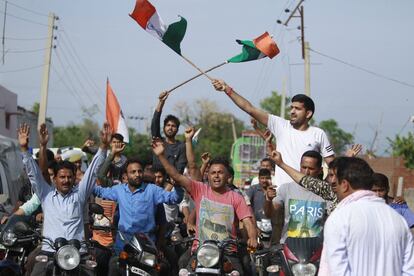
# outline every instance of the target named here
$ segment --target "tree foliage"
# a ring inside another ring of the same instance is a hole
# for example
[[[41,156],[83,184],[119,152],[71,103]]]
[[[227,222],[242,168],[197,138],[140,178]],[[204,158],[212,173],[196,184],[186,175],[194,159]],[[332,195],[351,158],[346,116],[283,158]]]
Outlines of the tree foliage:
[[[228,158],[230,158],[231,148],[234,141],[232,127],[233,121],[235,126],[237,136],[240,136],[242,131],[244,128],[244,123],[233,116],[232,114],[224,112],[218,109],[216,103],[206,99],[198,100],[191,107],[185,102],[178,103],[175,107],[176,113],[180,119],[183,126],[191,125],[197,129],[202,128],[199,139],[199,141],[195,148],[195,153],[197,157],[201,155],[201,153],[208,151],[214,156],[222,156]]]
[[[282,96],[276,91],[272,91],[271,96],[267,97],[260,101],[260,107],[271,114],[275,115],[280,116],[281,112],[280,113],[281,108]],[[289,118],[289,114],[290,106],[289,108],[290,98],[286,96],[285,101],[285,118]]]
[[[398,135],[397,134],[394,140],[387,138],[389,142],[392,149],[392,152],[393,156],[399,156],[404,158],[405,162],[405,167],[409,169],[414,169],[414,134],[411,132],[409,132],[406,137]]]
[[[325,131],[336,153],[339,154],[344,153],[347,148],[347,147],[353,143],[354,139],[353,135],[343,130],[339,127],[337,122],[333,119],[328,119],[330,120],[324,120],[319,123],[319,127]]]
[[[81,147],[87,138],[90,138],[96,141],[98,141],[100,127],[96,122],[90,119],[84,118],[82,124],[74,124],[72,123],[66,126],[58,126],[54,127],[54,147],[59,147],[70,146]]]

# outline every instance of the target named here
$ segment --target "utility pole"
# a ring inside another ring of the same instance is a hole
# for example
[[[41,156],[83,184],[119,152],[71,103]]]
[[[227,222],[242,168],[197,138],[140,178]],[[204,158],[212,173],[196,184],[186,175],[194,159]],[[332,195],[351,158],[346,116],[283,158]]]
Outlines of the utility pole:
[[[234,118],[235,117],[231,116],[231,120],[232,130],[234,142],[236,142],[237,138],[237,134],[235,124]]]
[[[304,64],[305,88],[305,94],[308,96],[310,96],[310,63],[309,46],[309,42],[305,42],[304,45]]]
[[[304,70],[305,82],[304,86],[305,94],[310,97],[310,61],[309,48],[309,44],[305,39],[305,35],[304,28],[305,30],[304,17],[304,8],[302,4],[304,0],[300,0],[299,2],[290,14],[288,18],[283,24],[287,27],[289,22],[292,18],[300,18],[301,26],[297,28],[301,30],[301,38],[302,54],[302,58],[304,61]],[[281,20],[277,20],[277,23],[281,24],[282,22]],[[290,12],[290,10],[286,8],[285,12]]]
[[[7,10],[7,6],[8,2],[6,1],[5,1],[4,18],[3,30],[2,41],[2,62],[4,66],[5,60],[5,32],[6,20]]]
[[[282,81],[282,86],[281,101],[280,116],[281,118],[285,118],[285,112],[286,106],[285,108],[286,96],[286,77],[284,77]]]
[[[53,32],[55,28],[54,23],[58,19],[53,13],[49,13],[48,26],[48,33],[46,45],[46,50],[44,67],[42,83],[41,84],[41,89],[40,102],[38,118],[38,129],[42,123],[45,123],[46,119],[47,101],[48,97],[49,79],[50,72],[51,56],[52,51],[53,47]]]

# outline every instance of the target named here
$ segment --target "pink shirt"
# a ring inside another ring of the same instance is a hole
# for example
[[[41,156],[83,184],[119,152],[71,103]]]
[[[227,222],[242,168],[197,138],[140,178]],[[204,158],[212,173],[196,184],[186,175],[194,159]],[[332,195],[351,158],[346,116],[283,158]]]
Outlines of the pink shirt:
[[[238,221],[248,217],[252,217],[251,209],[247,206],[243,197],[239,194],[228,189],[225,193],[221,194],[213,192],[210,186],[201,182],[192,181],[190,195],[194,201],[197,214],[196,223],[196,236],[201,243],[205,240],[223,240],[227,238],[236,239],[238,225]],[[193,250],[197,248],[198,243],[193,243]]]

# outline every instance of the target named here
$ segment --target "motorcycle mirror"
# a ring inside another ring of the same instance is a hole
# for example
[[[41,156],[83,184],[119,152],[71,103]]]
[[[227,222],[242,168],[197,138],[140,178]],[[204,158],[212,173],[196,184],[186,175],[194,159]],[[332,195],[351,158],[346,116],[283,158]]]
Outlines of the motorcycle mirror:
[[[104,214],[104,210],[102,206],[98,204],[94,203],[90,203],[89,206],[90,213],[91,212],[95,214],[102,215]]]
[[[119,231],[119,235],[122,241],[125,242],[125,238],[121,231]]]
[[[20,221],[16,222],[16,223],[13,228],[14,230],[14,232],[16,232],[24,234],[30,232],[31,232],[31,231],[28,225],[25,223],[21,221]]]

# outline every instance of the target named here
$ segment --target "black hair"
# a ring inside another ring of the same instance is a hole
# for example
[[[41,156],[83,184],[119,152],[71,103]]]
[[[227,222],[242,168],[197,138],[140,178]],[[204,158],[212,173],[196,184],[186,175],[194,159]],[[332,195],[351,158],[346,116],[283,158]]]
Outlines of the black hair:
[[[260,163],[265,162],[270,162],[273,169],[275,166],[275,162],[271,159],[267,157],[265,158],[263,158],[260,162]]]
[[[124,141],[124,139],[123,135],[122,135],[118,133],[114,133],[113,135],[112,133],[111,140],[115,138],[116,139],[122,142]]]
[[[329,168],[336,169],[336,174],[339,184],[342,180],[346,180],[351,184],[352,189],[357,190],[371,190],[373,185],[373,171],[369,165],[366,161],[360,158],[352,157],[338,157],[329,164]]]
[[[140,165],[144,170],[144,165],[142,161],[138,158],[134,157],[130,158],[128,158],[124,165],[124,167],[121,174],[122,176],[122,173],[127,172],[127,169],[130,164],[136,163],[140,164]]]
[[[176,124],[177,128],[178,129],[180,125],[180,121],[179,120],[176,116],[170,114],[166,116],[164,120],[164,127],[166,126],[169,121],[171,121]]]
[[[55,160],[54,159],[55,157],[53,151],[49,150],[51,149],[46,149],[46,155],[47,161]],[[36,157],[38,160],[40,152],[39,150],[36,154]]]
[[[158,166],[154,166],[153,168],[152,166],[152,171],[154,174],[159,172],[160,173],[164,176],[167,176],[166,170],[162,167]]]
[[[55,160],[51,160],[49,161],[48,162],[48,169],[50,169],[54,170],[54,166],[55,167],[57,163]]]
[[[233,176],[234,178],[235,172],[232,166],[228,166],[227,168],[229,173],[231,176],[232,178]]]
[[[318,168],[322,167],[322,157],[320,153],[318,152],[313,150],[309,150],[304,153],[303,154],[301,158],[302,159],[304,157],[309,157],[313,158],[317,160],[317,164]]]
[[[70,170],[73,174],[74,176],[76,172],[76,166],[72,163],[66,160],[63,161],[57,162],[56,163],[54,167],[53,166],[54,175],[57,176],[59,170],[66,169]]]
[[[214,157],[216,158],[212,158],[209,163],[209,167],[210,166],[217,164],[220,164],[224,166],[229,173],[229,169],[230,165],[228,159],[227,159],[223,157]]]
[[[315,105],[312,99],[306,95],[302,94],[296,94],[291,100],[292,103],[295,102],[303,103],[304,106],[306,111],[311,111],[312,113],[311,119],[315,111]]]
[[[260,169],[259,172],[259,177],[262,176],[271,176],[271,172],[267,169]]]
[[[373,173],[372,177],[373,181],[373,186],[378,186],[376,187],[383,188],[385,191],[386,189],[387,195],[388,193],[390,188],[389,185],[389,181],[387,176],[381,173]]]

